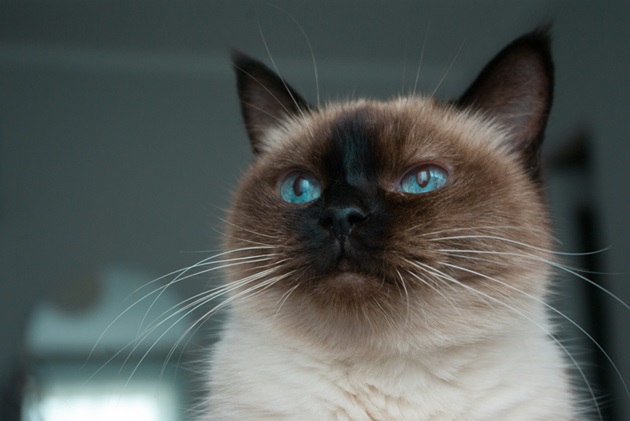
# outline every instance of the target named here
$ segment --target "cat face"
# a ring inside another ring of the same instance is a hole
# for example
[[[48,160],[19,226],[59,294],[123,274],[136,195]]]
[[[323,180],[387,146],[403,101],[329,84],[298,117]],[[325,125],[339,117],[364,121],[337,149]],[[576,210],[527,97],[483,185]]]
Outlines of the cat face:
[[[539,151],[551,99],[552,68],[546,35],[536,32],[516,40],[492,60],[460,100],[448,103],[421,97],[400,98],[385,102],[362,100],[316,108],[307,104],[292,88],[261,63],[239,54],[234,57],[242,109],[255,158],[237,190],[229,217],[226,247],[243,261],[230,269],[229,280],[234,284],[235,310],[250,317],[267,318],[290,332],[329,346],[355,346],[362,342],[416,346],[425,346],[448,340],[465,341],[503,329],[538,305],[547,285],[549,237],[538,164]]]

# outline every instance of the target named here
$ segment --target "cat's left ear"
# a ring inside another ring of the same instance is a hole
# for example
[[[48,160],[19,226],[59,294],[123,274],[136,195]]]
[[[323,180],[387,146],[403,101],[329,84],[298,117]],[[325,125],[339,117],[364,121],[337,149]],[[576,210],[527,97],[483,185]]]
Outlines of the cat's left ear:
[[[494,59],[490,61],[470,87],[458,101],[459,105],[477,110],[491,117],[508,132],[507,145],[512,152],[519,154],[527,170],[535,178],[539,178],[540,166],[540,152],[553,95],[553,65],[550,49],[548,30],[540,29],[518,38],[502,50]]]
[[[297,117],[309,111],[311,108],[305,100],[278,75],[262,63],[240,52],[234,51],[232,55],[233,64],[237,78],[237,85],[242,114],[254,153],[259,154],[264,148],[264,140],[269,130],[276,127],[289,117]]]

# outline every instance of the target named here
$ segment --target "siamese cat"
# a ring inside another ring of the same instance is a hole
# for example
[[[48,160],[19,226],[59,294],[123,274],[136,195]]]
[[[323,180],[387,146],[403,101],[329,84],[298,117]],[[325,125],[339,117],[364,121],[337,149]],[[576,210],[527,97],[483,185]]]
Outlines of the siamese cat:
[[[579,410],[571,385],[566,350],[555,338],[546,300],[554,258],[540,166],[540,152],[553,95],[553,66],[547,32],[538,30],[516,39],[491,60],[459,99],[448,102],[417,94],[385,101],[363,99],[311,106],[275,72],[258,61],[237,52],[233,57],[242,114],[255,158],[237,188],[226,226],[225,255],[230,257],[224,291],[229,308],[227,322],[212,357],[204,420],[574,420]]]

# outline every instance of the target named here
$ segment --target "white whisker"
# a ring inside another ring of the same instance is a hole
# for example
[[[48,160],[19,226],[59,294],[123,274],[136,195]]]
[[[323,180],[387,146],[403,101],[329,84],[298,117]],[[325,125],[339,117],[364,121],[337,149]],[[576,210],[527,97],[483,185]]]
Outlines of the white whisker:
[[[157,291],[160,291],[146,311],[139,325],[140,330],[152,308],[168,287],[172,285],[188,279],[196,277],[200,275],[240,265],[254,263],[271,260],[277,254],[266,254],[268,255],[248,256],[230,259],[224,259],[216,261],[203,261],[188,267],[167,284],[162,286],[141,298],[140,300],[143,300]],[[211,265],[219,264],[218,266],[214,266],[208,269],[201,270],[194,273],[190,273],[184,276],[183,275],[192,270],[199,267]]]
[[[281,82],[290,98],[303,119],[306,118],[304,111],[293,94],[291,90],[285,81],[275,62],[271,53],[263,31],[259,21],[257,21],[258,27],[265,49],[274,69],[276,73],[280,78]],[[288,115],[293,114],[290,112],[283,106]]]
[[[448,75],[458,57],[461,52],[464,45],[465,40],[462,40],[462,41],[455,55],[451,61],[449,65],[444,74],[436,86],[431,92],[429,96],[429,98],[433,98]]]
[[[203,321],[208,319],[225,307],[234,300],[246,295],[253,291],[260,289],[264,290],[273,284],[291,275],[294,272],[292,271],[279,276],[270,278],[252,286],[245,290],[240,292],[229,298],[213,308],[197,319],[193,324],[188,327],[172,347],[167,356],[161,372],[165,371],[167,361],[168,362],[179,345],[186,336],[192,337],[192,336],[201,326]],[[257,278],[249,281],[238,286],[239,287],[254,280],[261,279],[258,276]],[[233,287],[230,291],[238,289]],[[208,302],[211,300],[206,300],[203,304]],[[266,276],[266,274],[260,277]],[[248,298],[252,296],[251,294]]]
[[[319,108],[320,105],[320,97],[319,80],[317,67],[314,52],[309,38],[303,26],[299,23],[295,17],[286,10],[282,8],[277,5],[271,4],[267,4],[272,7],[273,7],[286,15],[297,26],[306,42],[308,47],[311,59],[313,65],[315,82],[316,92],[316,103]]]
[[[423,284],[432,289],[436,293],[442,297],[445,301],[449,303],[458,314],[461,315],[461,310],[453,300],[445,294],[438,288],[412,271],[407,271],[407,273]],[[413,262],[407,261],[408,264],[410,264],[419,269]],[[452,289],[452,286],[448,286]],[[426,270],[422,272],[426,272]]]
[[[206,299],[203,300],[199,300],[199,304],[186,306],[187,307],[192,307],[188,310],[173,323],[157,338],[140,359],[131,373],[127,382],[129,382],[142,363],[161,339],[175,326],[199,308],[204,305],[210,300]],[[242,292],[240,292],[222,302],[205,314],[214,314],[219,311],[232,301],[242,294]],[[151,331],[144,335],[143,339],[137,343],[131,351],[130,356],[147,337],[149,333],[180,312],[178,311],[155,325]],[[257,280],[266,276],[273,272],[276,268],[272,268],[253,275],[246,278],[249,282]],[[197,324],[195,323],[186,330],[187,333]],[[237,288],[230,284],[230,290]],[[241,281],[242,285],[248,282]],[[125,364],[129,357],[128,357],[123,364]],[[179,340],[175,345],[179,345]]]
[[[496,240],[512,244],[539,251],[556,255],[569,256],[583,256],[599,254],[609,249],[609,247],[599,250],[588,252],[574,253],[576,252],[560,252],[549,249],[539,247],[518,241],[493,235],[461,235],[459,236],[440,237],[431,239],[428,241],[444,241],[464,239],[483,239]]]
[[[430,22],[425,29],[425,34],[422,45],[421,53],[417,70],[413,87],[412,96],[416,96],[417,92],[417,88],[420,76],[420,72],[422,67],[428,35],[430,27]]]
[[[286,301],[289,297],[289,296],[302,284],[298,283],[296,285],[288,290],[281,296],[280,300],[280,304],[277,309],[273,319],[271,319],[275,321],[281,309]]]
[[[592,399],[600,420],[604,421],[601,412],[596,396],[583,370],[574,357],[555,335],[545,327],[514,306],[511,306],[500,300],[461,282],[449,275],[435,268],[419,262],[416,263],[431,271],[441,278],[455,284],[480,296],[486,300],[488,300],[505,307],[526,320],[531,323],[554,341],[558,345],[571,361],[578,371],[586,386]]]
[[[543,229],[532,227],[515,226],[505,225],[493,225],[487,226],[480,226],[460,227],[417,234],[420,237],[434,236],[440,234],[445,234],[464,231],[477,231],[488,230],[495,233],[506,230],[511,231],[533,232],[548,235],[547,231]],[[554,237],[552,237],[557,243],[562,244],[560,240]],[[419,227],[417,226],[412,226],[411,231]]]
[[[210,259],[226,255],[231,253],[249,250],[254,250],[250,247],[228,251],[206,258],[188,267],[174,271],[168,274],[164,275],[149,282],[136,289],[124,299],[127,300],[136,293],[154,283],[174,274],[178,274],[179,279],[176,278],[178,282],[200,274],[204,272],[202,272],[183,277],[181,275],[192,268],[211,264]],[[176,282],[172,281],[167,284],[155,289],[136,300],[116,316],[108,325],[99,336],[92,347],[86,359],[87,362],[94,353],[96,349],[104,337],[115,324],[119,320],[133,308],[140,303],[152,295],[158,293],[158,298],[166,288]],[[146,312],[140,324],[139,330],[146,319],[148,313],[157,300],[157,297]],[[239,259],[248,259],[257,258],[256,256],[250,256]],[[226,265],[221,268],[228,267]]]
[[[409,318],[411,311],[410,299],[408,291],[406,287],[406,282],[404,278],[398,269],[396,269],[396,272],[400,280],[403,289],[406,303],[406,316],[408,321],[410,319]],[[419,280],[424,283],[426,283],[422,280]]]
[[[223,285],[217,287],[207,291],[204,291],[184,300],[177,305],[165,311],[155,318],[158,320],[164,315],[172,312],[176,308],[187,302],[199,297],[205,297],[205,301],[210,301],[233,290],[238,288],[241,286],[253,281],[258,280],[258,272],[251,276],[255,278],[247,277],[238,281]],[[267,259],[262,259],[258,261],[251,260],[247,262],[240,262],[230,265],[225,265],[220,268],[236,266],[238,264],[259,262],[269,260]],[[271,264],[263,265],[254,268],[251,270],[259,270],[272,265],[272,269],[276,267],[279,262]],[[202,273],[205,273],[211,270],[220,269],[219,267],[198,272],[189,276],[196,276]],[[170,316],[171,317],[178,313],[176,312]]]
[[[444,253],[449,253],[454,255],[459,254],[481,254],[500,255],[522,257],[537,261],[544,263],[573,275],[581,279],[605,293],[622,305],[625,308],[630,312],[630,306],[620,298],[602,286],[582,275],[576,271],[553,261],[542,257],[526,253],[499,252],[483,250],[454,250],[442,249],[444,250],[437,250]]]
[[[154,332],[165,323],[183,312],[186,312],[158,337],[150,348],[145,353],[132,373],[136,371],[140,364],[163,337],[175,326],[204,304],[269,274],[274,270],[275,266],[261,273],[256,273],[240,280],[205,291],[188,298],[171,308],[165,311],[157,317],[155,322],[151,323],[136,339],[119,350],[106,361],[88,378],[91,379],[110,363],[126,350],[132,347],[121,366],[121,370],[140,345]],[[223,259],[219,262],[232,262],[227,264],[197,272],[178,279],[178,282],[210,271],[246,263],[250,264],[259,261],[268,261],[272,257],[262,258],[258,256],[248,256],[240,258]],[[256,249],[260,248],[247,247],[228,251],[212,256],[186,268],[172,272],[181,274],[193,268],[210,265],[219,261],[212,262],[207,260],[217,257],[240,251]],[[117,316],[108,326],[98,339],[101,340],[108,330],[126,313],[137,304],[151,295],[163,290],[172,283],[160,287],[138,299]],[[99,342],[92,347],[90,355],[94,352]],[[257,270],[268,265],[252,269]],[[179,310],[174,309],[181,306]],[[163,316],[170,313],[168,317]],[[280,260],[278,264],[284,261]]]
[[[241,226],[237,225],[234,223],[228,220],[223,218],[219,218],[222,222],[235,228],[241,231],[252,234],[255,236],[268,238],[272,240],[276,240],[277,238],[278,237],[272,235],[266,234],[251,230]],[[281,244],[277,244],[273,246],[276,247],[281,247]]]
[[[597,341],[583,328],[572,319],[559,310],[540,299],[507,283],[475,271],[457,265],[453,265],[445,262],[438,262],[438,264],[469,273],[483,278],[499,284],[515,291],[537,302],[557,314],[577,328],[583,334],[595,345],[608,361],[617,375],[625,389],[628,398],[630,398],[630,391],[620,371],[617,366],[609,355]]]

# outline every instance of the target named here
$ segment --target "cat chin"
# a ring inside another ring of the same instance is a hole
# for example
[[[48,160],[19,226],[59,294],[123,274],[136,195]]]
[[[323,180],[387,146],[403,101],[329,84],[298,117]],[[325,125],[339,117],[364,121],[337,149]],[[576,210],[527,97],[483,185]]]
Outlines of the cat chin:
[[[315,283],[313,290],[315,294],[322,295],[325,300],[333,303],[339,300],[339,304],[349,304],[345,301],[354,301],[371,297],[383,288],[384,281],[372,275],[365,274],[354,271],[346,270],[335,270],[330,274],[319,279]]]

